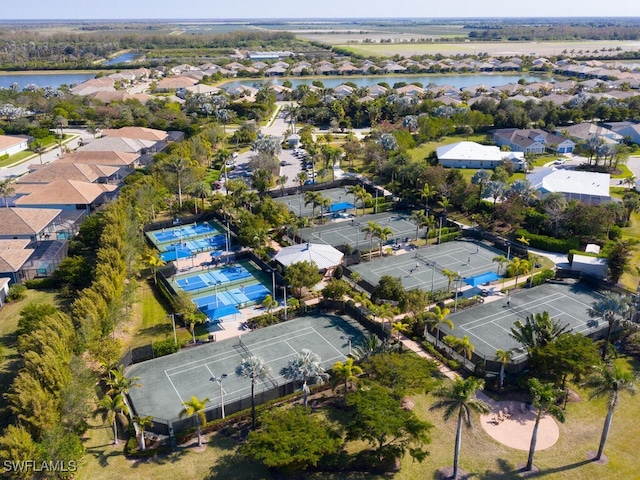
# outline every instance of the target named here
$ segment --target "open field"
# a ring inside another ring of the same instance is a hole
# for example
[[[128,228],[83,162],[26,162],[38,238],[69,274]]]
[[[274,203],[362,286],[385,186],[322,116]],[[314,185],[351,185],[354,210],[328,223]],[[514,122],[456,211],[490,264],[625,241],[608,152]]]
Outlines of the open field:
[[[560,55],[564,50],[587,51],[599,50],[603,48],[619,48],[623,51],[635,51],[640,50],[640,41],[584,41],[528,42],[471,42],[449,43],[429,43],[417,44],[413,43],[387,44],[350,44],[346,42],[358,41],[356,35],[346,38],[336,35],[324,34],[304,37],[348,50],[355,54],[378,57],[400,55],[406,57],[417,55],[434,55],[439,53],[445,55],[475,55],[481,53],[500,56],[513,55],[528,55],[547,56]]]

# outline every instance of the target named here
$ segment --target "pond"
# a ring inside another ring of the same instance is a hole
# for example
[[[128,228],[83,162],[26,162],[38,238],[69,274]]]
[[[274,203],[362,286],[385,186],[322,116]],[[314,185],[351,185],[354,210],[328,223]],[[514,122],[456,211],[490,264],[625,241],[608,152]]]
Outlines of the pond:
[[[132,52],[127,52],[110,59],[103,63],[109,66],[113,65],[130,63],[139,59],[143,54]]]
[[[67,72],[63,73],[57,72],[20,73],[4,72],[0,72],[0,88],[10,88],[13,83],[17,84],[22,89],[27,85],[34,84],[42,88],[47,87],[51,87],[55,89],[59,88],[62,84],[71,85],[76,85],[95,77],[97,73],[87,73]]]

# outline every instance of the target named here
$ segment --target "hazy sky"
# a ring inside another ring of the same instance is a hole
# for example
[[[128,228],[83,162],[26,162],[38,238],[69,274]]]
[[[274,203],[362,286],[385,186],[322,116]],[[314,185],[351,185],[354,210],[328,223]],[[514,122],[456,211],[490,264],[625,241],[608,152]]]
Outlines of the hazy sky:
[[[640,16],[640,0],[537,0],[531,3],[514,0],[453,0],[449,1],[403,0],[183,0],[113,0],[90,2],[75,0],[3,0],[1,19],[205,19],[308,18],[337,18],[372,17],[383,18],[466,17],[520,17],[589,16],[593,17]]]

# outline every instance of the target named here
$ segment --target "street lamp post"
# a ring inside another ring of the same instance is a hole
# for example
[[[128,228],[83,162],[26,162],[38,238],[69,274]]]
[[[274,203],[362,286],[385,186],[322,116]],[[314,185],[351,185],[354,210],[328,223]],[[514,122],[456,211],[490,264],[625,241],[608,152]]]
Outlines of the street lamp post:
[[[275,269],[271,269],[272,279],[272,297],[275,301],[276,298],[275,287]]]
[[[281,288],[283,289],[283,293],[284,309],[284,319],[286,322],[287,318],[287,307],[288,309],[287,300],[287,289],[286,285],[283,285]]]
[[[211,380],[217,382],[220,388],[221,410],[221,418],[225,420],[224,398],[224,391],[222,386],[222,382],[228,375],[224,372],[220,377],[216,377],[215,374],[211,379]]]

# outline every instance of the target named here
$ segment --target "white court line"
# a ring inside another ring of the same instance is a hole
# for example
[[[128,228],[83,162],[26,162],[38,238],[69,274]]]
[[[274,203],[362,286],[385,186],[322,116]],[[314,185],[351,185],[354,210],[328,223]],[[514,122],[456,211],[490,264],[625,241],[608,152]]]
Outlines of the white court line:
[[[322,335],[313,328],[314,332],[328,344],[336,351],[340,354],[342,358],[346,358],[347,357],[330,342]]]
[[[292,350],[297,353],[297,351],[289,344],[287,340],[283,340],[284,343],[292,349],[290,350]]]
[[[172,374],[166,373],[170,370],[175,369],[181,367],[173,367],[170,369],[165,370],[165,373],[170,376],[177,375],[188,372],[188,371],[200,368],[207,365],[209,363],[213,363],[227,360],[237,358],[239,354],[235,352],[228,354],[224,357],[217,358],[216,360],[211,360],[212,357],[207,357],[207,361],[203,364],[193,366],[174,372],[170,373]],[[194,362],[189,362],[189,364],[196,363]]]
[[[165,370],[165,374],[171,385],[177,395],[179,399],[181,404],[184,404],[184,402],[178,391],[172,381],[169,375],[168,375]]]

